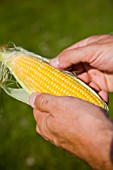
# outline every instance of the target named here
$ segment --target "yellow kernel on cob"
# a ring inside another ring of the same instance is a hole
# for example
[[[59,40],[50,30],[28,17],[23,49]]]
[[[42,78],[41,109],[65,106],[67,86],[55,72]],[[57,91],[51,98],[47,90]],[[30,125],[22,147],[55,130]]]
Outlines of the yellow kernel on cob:
[[[104,108],[104,105],[102,100],[89,89],[78,81],[76,81],[76,79],[71,76],[67,75],[46,63],[34,57],[33,57],[23,54],[19,55],[15,56],[17,57],[12,57],[10,62],[9,64],[9,68],[10,70],[17,79],[22,87],[24,87],[29,93],[30,94],[33,92],[40,92],[49,93],[53,95],[60,96],[72,96],[77,97],[92,103],[103,108]]]

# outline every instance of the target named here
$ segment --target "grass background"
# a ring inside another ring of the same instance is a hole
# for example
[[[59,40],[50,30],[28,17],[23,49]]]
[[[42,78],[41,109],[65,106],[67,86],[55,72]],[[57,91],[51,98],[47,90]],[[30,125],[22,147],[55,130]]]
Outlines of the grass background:
[[[65,0],[20,0],[17,1],[13,0],[0,0],[0,44],[6,44],[10,41],[29,50],[39,54],[43,56],[52,58],[58,54],[62,50],[72,44],[84,38],[94,34],[113,33],[113,0],[107,0]],[[1,90],[0,93],[0,170],[39,170],[63,170],[61,169],[70,170],[91,170],[87,165],[77,158],[71,155],[63,150],[57,148],[51,144],[40,137],[35,131],[35,122],[32,113],[32,109],[28,106],[13,99],[8,96]],[[110,111],[110,116],[113,117],[112,113],[113,107],[112,103],[113,97],[110,93],[110,101],[109,105]]]

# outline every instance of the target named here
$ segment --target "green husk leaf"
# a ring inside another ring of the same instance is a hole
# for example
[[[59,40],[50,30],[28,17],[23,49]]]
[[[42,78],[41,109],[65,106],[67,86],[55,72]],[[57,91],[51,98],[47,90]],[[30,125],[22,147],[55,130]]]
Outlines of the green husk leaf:
[[[3,87],[3,89],[7,94],[16,99],[24,103],[29,104],[28,100],[29,102],[29,95],[24,89],[20,88],[13,88],[7,87]]]

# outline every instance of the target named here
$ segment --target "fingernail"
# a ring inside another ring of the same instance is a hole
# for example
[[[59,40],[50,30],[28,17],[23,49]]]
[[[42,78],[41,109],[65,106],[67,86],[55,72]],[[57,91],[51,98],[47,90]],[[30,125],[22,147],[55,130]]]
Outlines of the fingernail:
[[[32,108],[36,108],[35,101],[36,98],[39,93],[40,95],[40,92],[34,92],[34,93],[30,95],[29,100],[29,104],[30,104]]]
[[[54,67],[59,68],[60,66],[59,60],[57,56],[56,58],[52,59],[51,58],[50,64]]]

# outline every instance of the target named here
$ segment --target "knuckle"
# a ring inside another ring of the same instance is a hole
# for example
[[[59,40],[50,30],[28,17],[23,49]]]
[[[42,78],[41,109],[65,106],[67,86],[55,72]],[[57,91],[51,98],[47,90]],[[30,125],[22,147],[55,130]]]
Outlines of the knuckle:
[[[41,114],[38,118],[37,122],[37,126],[40,131],[41,134],[43,130],[43,120],[44,118]]]
[[[42,106],[46,104],[48,104],[48,100],[47,96],[44,95],[46,94],[40,94],[37,105],[38,105],[39,110],[41,107]]]
[[[70,50],[66,50],[64,54],[65,54],[66,57],[68,57],[70,53]]]
[[[70,50],[64,50],[60,56],[59,57],[60,64],[61,63],[64,65],[66,65],[66,63],[69,63],[70,58],[69,60],[70,56]]]
[[[105,34],[101,36],[104,38],[111,38],[113,36],[110,34]]]
[[[111,34],[103,34],[99,36],[99,41],[104,41],[102,40],[110,41],[108,40],[113,39],[113,35]]]
[[[36,124],[36,132],[40,134],[40,131],[38,126]]]
[[[39,113],[38,115],[38,110],[34,109],[33,111],[33,115],[36,122],[37,122],[38,117]]]
[[[65,58],[69,56],[70,52],[70,50],[66,50],[68,49],[65,50],[61,53],[59,57],[61,58],[59,59],[63,59],[65,56]]]
[[[42,130],[41,132],[39,128],[36,124],[36,132],[40,135],[46,140],[48,141],[48,139],[47,135],[44,134]]]
[[[100,36],[97,35],[93,35],[89,37],[88,36],[87,42],[89,43],[96,39],[96,38]]]

